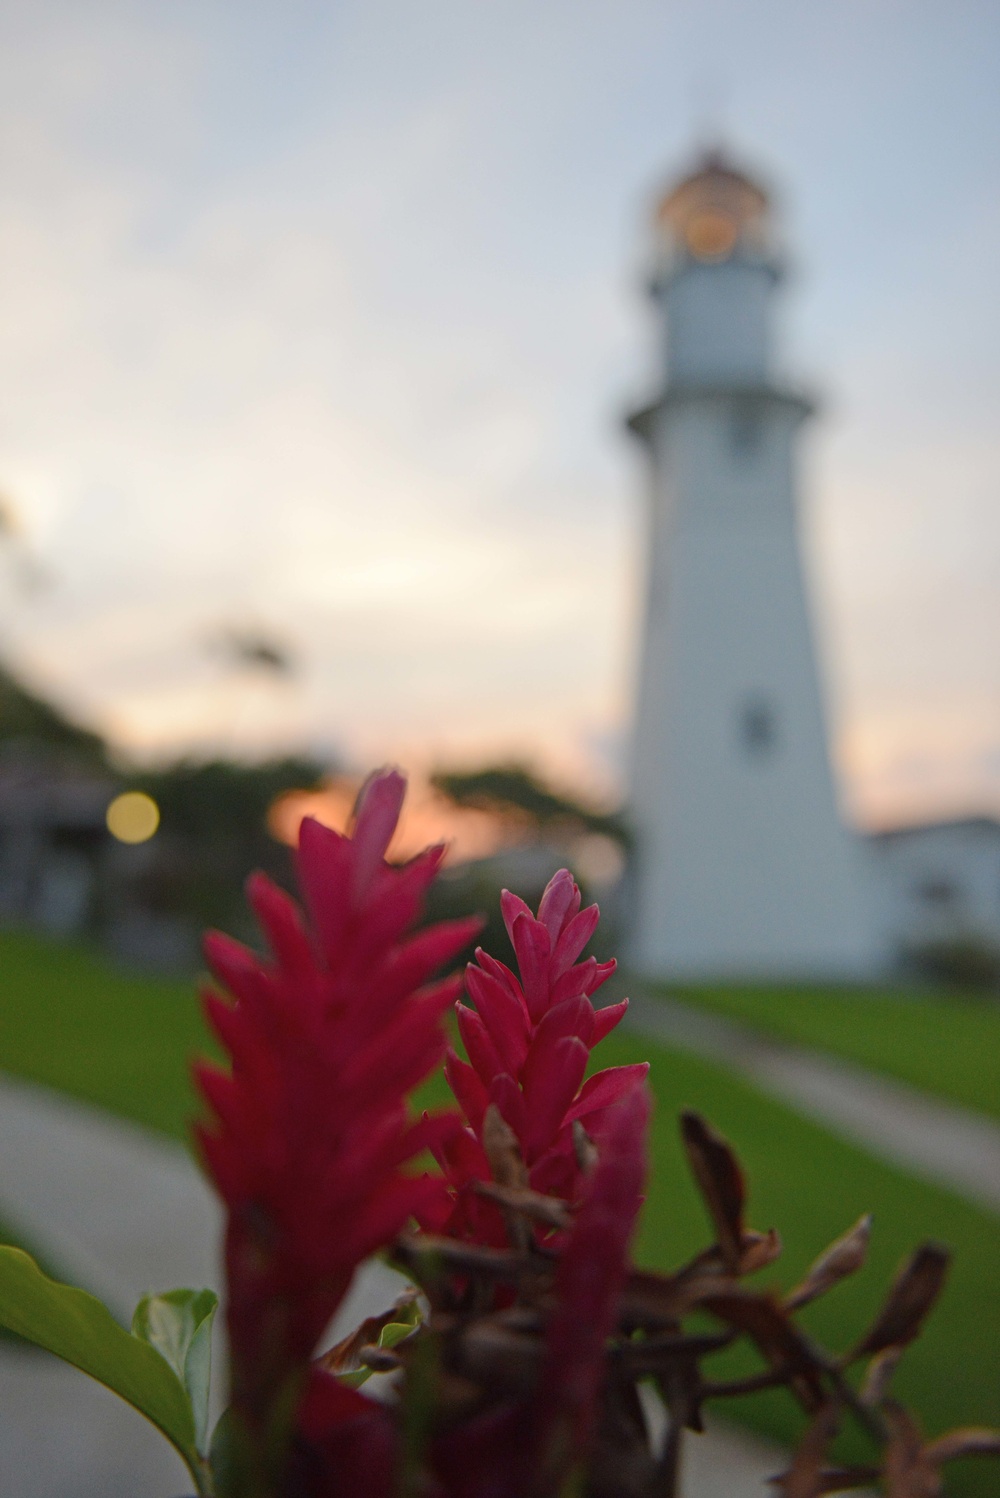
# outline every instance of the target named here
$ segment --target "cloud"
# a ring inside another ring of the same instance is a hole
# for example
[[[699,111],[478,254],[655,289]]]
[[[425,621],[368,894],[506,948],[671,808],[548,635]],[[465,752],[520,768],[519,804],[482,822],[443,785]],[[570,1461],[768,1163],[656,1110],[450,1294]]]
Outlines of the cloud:
[[[754,76],[742,93],[748,139],[775,149],[775,168],[801,167],[803,255],[816,263],[801,341],[845,402],[821,439],[810,549],[851,781],[884,788],[883,758],[849,751],[865,735],[894,746],[948,712],[959,736],[933,752],[981,790],[969,764],[990,746],[984,706],[996,701],[997,458],[979,385],[988,335],[980,291],[999,233],[975,174],[948,178],[948,212],[893,278],[887,251],[861,265],[845,207],[875,202],[905,144],[882,139],[870,176],[858,177],[860,124],[837,146],[811,98],[813,24],[771,4],[755,41],[732,6],[577,5],[488,7],[376,5],[171,8],[46,2],[11,8],[0,25],[0,265],[0,487],[18,506],[55,583],[28,599],[9,592],[0,610],[8,647],[35,677],[140,752],[340,742],[354,758],[515,750],[605,779],[629,712],[631,654],[641,605],[640,466],[615,424],[656,343],[650,315],[630,281],[641,260],[640,196],[687,127],[689,79],[700,58],[753,43]],[[225,677],[203,641],[230,621],[257,623],[288,639],[302,664],[288,690]],[[887,106],[870,54],[844,45],[860,121],[872,123]],[[777,126],[791,110],[816,157],[855,174],[808,175]],[[918,30],[906,45],[925,70],[935,42]],[[896,218],[887,229],[898,258],[911,226]]]
[[[368,264],[372,244],[399,239],[421,185],[446,171],[463,111],[443,100],[346,151],[342,139],[309,138],[302,147],[318,180],[324,156],[340,170],[331,200],[289,196],[278,164],[179,215],[157,246],[147,236],[168,195],[154,173],[137,178],[79,142],[64,111],[41,112],[23,192],[10,196],[0,216],[0,245],[10,270],[0,351],[4,475],[59,581],[46,597],[8,609],[8,632],[35,672],[137,749],[219,742],[220,682],[200,658],[204,630],[227,617],[260,617],[294,637],[304,664],[297,693],[262,694],[243,733],[281,743],[324,732],[354,745],[382,735],[411,738],[453,718],[486,738],[531,712],[511,699],[577,699],[576,713],[605,712],[614,664],[600,644],[574,667],[568,636],[618,638],[616,590],[594,558],[594,534],[621,551],[610,490],[573,492],[551,451],[559,404],[506,331],[507,304],[473,328],[458,309],[430,328],[422,304],[387,308]],[[135,64],[114,30],[79,63],[81,109]],[[567,536],[566,511],[577,503],[587,524]],[[61,76],[66,62],[59,47],[46,63]],[[605,679],[594,693],[594,661]]]

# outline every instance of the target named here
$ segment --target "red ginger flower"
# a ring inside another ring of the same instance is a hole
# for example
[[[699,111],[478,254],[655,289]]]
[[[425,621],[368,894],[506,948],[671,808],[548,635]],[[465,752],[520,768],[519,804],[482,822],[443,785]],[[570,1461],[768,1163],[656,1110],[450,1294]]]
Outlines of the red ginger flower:
[[[616,968],[616,962],[576,961],[598,926],[598,906],[581,910],[581,892],[566,868],[553,877],[543,894],[536,918],[521,899],[504,890],[501,903],[505,923],[517,956],[521,980],[502,963],[480,949],[466,971],[467,989],[477,1008],[456,1005],[459,1029],[471,1064],[449,1051],[446,1067],[448,1080],[471,1128],[454,1133],[440,1148],[439,1159],[460,1200],[446,1229],[476,1238],[499,1238],[499,1214],[465,1190],[472,1181],[491,1177],[482,1145],[483,1117],[492,1102],[517,1136],[533,1189],[574,1201],[579,1194],[580,1178],[571,1125],[578,1119],[588,1134],[599,1134],[608,1110],[647,1074],[647,1064],[606,1069],[583,1081],[591,1050],[624,1017],[628,1000],[596,1010],[589,998]]]
[[[216,1117],[197,1131],[203,1159],[228,1210],[225,1244],[233,1410],[253,1468],[262,1474],[253,1491],[271,1492],[288,1441],[290,1421],[317,1343],[361,1261],[391,1240],[441,1189],[400,1169],[454,1122],[430,1118],[414,1124],[406,1115],[405,1096],[439,1062],[445,1047],[441,1018],[456,996],[460,980],[422,986],[476,934],[478,921],[446,922],[405,940],[444,852],[439,846],[398,868],[384,862],[406,788],[401,775],[386,771],[370,780],[359,798],[352,835],[344,837],[308,818],[301,827],[297,869],[311,923],[308,928],[294,902],[262,875],[251,879],[248,895],[274,955],[268,963],[220,933],[208,935],[205,950],[213,974],[235,1003],[208,993],[206,1013],[231,1060],[231,1074],[205,1064],[197,1068],[197,1083]]]
[[[642,1202],[647,1163],[645,1139],[650,1111],[649,1092],[642,1083],[632,1085],[604,1117],[597,1163],[581,1189],[581,1204],[560,1255],[555,1277],[555,1306],[546,1333],[545,1357],[535,1396],[530,1402],[504,1406],[449,1432],[434,1444],[435,1469],[446,1498],[547,1498],[572,1486],[571,1472],[586,1463],[593,1444],[599,1400],[606,1375],[606,1343],[615,1326],[618,1300],[628,1269],[628,1250]]]
[[[592,1435],[595,1409],[605,1376],[605,1345],[614,1328],[618,1301],[628,1271],[628,1251],[642,1202],[647,1169],[646,1136],[652,1103],[645,1084],[634,1085],[608,1112],[603,1122],[599,1158],[584,1188],[584,1198],[558,1265],[555,1286],[559,1307],[548,1330],[546,1367],[541,1382],[541,1417],[556,1448],[584,1451]],[[559,1449],[549,1451],[550,1459],[561,1454]]]

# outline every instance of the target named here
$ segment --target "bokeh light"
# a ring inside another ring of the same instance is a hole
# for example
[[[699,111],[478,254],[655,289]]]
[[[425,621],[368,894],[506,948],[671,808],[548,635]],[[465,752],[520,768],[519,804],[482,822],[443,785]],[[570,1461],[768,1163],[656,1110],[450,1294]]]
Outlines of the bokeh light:
[[[107,807],[106,824],[109,831],[118,841],[128,844],[138,844],[148,841],[157,831],[160,820],[159,808],[153,798],[144,792],[130,791],[116,796]]]

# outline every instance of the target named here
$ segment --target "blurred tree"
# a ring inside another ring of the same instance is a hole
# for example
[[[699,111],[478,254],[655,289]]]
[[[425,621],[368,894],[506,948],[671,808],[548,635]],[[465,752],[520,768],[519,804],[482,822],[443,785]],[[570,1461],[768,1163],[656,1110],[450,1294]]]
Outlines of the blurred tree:
[[[958,933],[951,938],[912,944],[903,952],[904,960],[914,974],[936,985],[967,991],[1000,1000],[1000,947],[974,932]]]
[[[574,866],[581,842],[610,838],[624,853],[630,844],[628,828],[620,813],[598,810],[569,795],[554,790],[523,764],[507,763],[466,771],[439,770],[430,776],[433,786],[456,805],[490,812],[516,824],[524,835],[525,846],[447,869],[430,891],[430,914],[435,920],[485,912],[487,923],[481,940],[487,949],[511,963],[515,958],[499,913],[499,892],[509,884],[535,909],[549,877],[562,865]],[[605,944],[614,931],[613,920],[602,923],[600,942]],[[578,867],[573,869],[587,899],[586,881]]]
[[[431,777],[432,785],[457,805],[522,817],[539,833],[562,831],[582,833],[587,832],[610,837],[624,849],[629,845],[629,829],[620,813],[596,810],[577,799],[555,791],[543,783],[530,769],[516,763],[489,766],[473,771],[435,771]]]
[[[288,677],[294,674],[295,663],[291,649],[275,636],[255,627],[230,626],[208,639],[206,644],[212,652],[221,656],[231,669],[259,671],[279,677]]]
[[[106,745],[100,735],[82,727],[66,714],[33,692],[17,679],[7,668],[0,666],[0,745],[13,751],[22,750],[29,753],[36,750],[61,751],[61,755],[89,768],[107,768],[108,761]]]
[[[0,907],[31,923],[35,917],[13,885],[28,878],[21,866],[28,859],[32,886],[42,883],[68,847],[85,853],[90,865],[87,928],[117,944],[123,919],[148,917],[189,933],[185,949],[193,951],[196,932],[205,925],[224,926],[252,940],[256,935],[247,925],[242,887],[248,874],[261,867],[286,888],[294,885],[291,852],[269,834],[266,817],[276,797],[292,789],[316,790],[329,768],[303,756],[257,763],[188,760],[156,769],[137,767],[112,752],[99,733],[84,727],[21,682],[13,672],[0,665]],[[104,810],[118,791],[143,790],[158,804],[161,822],[155,836],[135,848],[114,844],[104,826]],[[143,937],[120,955],[143,962]],[[256,660],[259,667],[279,674],[291,668],[274,660]],[[260,640],[255,645],[256,658],[266,652]]]
[[[221,760],[208,762],[185,761],[156,771],[138,772],[129,777],[129,787],[145,791],[158,803],[161,818],[155,857],[137,878],[142,899],[155,911],[186,916],[199,926],[221,926],[251,940],[255,935],[245,915],[243,884],[253,870],[262,869],[286,888],[294,888],[292,852],[272,837],[267,826],[268,811],[277,797],[292,789],[317,789],[327,769],[309,758],[289,758],[254,764],[244,764]]]

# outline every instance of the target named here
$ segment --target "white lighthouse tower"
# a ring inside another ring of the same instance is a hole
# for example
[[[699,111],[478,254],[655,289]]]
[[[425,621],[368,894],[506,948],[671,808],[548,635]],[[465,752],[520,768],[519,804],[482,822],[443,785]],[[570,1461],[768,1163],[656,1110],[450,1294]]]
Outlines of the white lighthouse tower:
[[[660,399],[629,421],[648,448],[653,482],[647,534],[648,595],[633,751],[630,809],[636,836],[632,962],[643,973],[678,978],[858,979],[879,969],[881,956],[866,902],[861,850],[840,822],[829,760],[826,729],[797,534],[796,449],[810,401],[776,380],[772,355],[774,302],[782,274],[765,191],[713,152],[661,202],[657,218],[657,261],[652,289],[663,325],[664,381]]]

